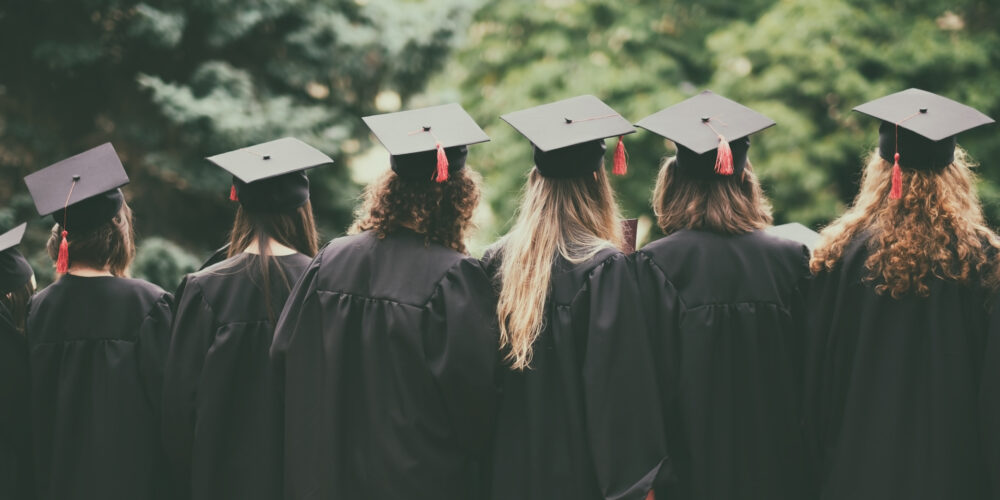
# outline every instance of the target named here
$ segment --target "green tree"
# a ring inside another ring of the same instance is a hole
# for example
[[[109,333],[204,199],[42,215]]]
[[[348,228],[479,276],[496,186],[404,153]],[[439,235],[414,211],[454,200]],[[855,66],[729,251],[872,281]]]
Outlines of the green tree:
[[[369,139],[359,117],[376,111],[375,98],[382,91],[394,92],[404,103],[443,65],[456,33],[461,33],[478,0],[377,1],[349,0],[34,0],[0,4],[0,139],[0,202],[5,219],[22,220],[35,215],[20,178],[29,172],[110,139],[123,157],[132,184],[127,188],[141,234],[163,236],[199,253],[221,243],[231,222],[233,207],[226,202],[230,177],[203,161],[205,156],[281,136],[295,135],[327,152],[338,161],[334,166],[316,169],[312,175],[314,208],[326,236],[336,235],[347,225],[357,190],[343,161]],[[44,239],[43,224],[34,224],[27,248],[36,250]]]
[[[1000,77],[1000,38],[995,21],[1000,11],[995,4],[978,1],[916,1],[880,2],[853,0],[799,0],[779,2],[752,22],[738,22],[712,35],[707,42],[717,69],[710,84],[715,89],[760,110],[777,120],[779,126],[761,135],[751,154],[775,205],[778,220],[794,220],[817,226],[837,216],[856,193],[864,156],[877,145],[877,120],[850,111],[856,105],[906,88],[917,87],[964,102],[996,117],[1000,112],[1000,98],[995,83]],[[994,221],[1000,221],[996,181],[1000,180],[1000,166],[984,160],[1000,156],[995,130],[986,127],[962,135],[959,142],[983,163],[981,188],[985,204]]]
[[[174,290],[180,283],[180,277],[197,270],[201,264],[199,260],[168,240],[158,237],[145,238],[139,247],[132,268],[133,273],[168,290]]]

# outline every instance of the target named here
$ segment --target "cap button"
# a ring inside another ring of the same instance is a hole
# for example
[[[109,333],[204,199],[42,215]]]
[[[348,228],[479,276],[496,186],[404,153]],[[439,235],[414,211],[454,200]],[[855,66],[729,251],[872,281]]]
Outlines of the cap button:
[[[566,124],[570,124],[574,122],[573,121],[571,118],[565,117],[564,119]]]
[[[928,110],[927,108],[920,108],[919,111],[920,113],[925,114],[929,111]]]
[[[704,116],[700,118],[703,123],[706,123],[710,121],[710,117],[706,116]]]

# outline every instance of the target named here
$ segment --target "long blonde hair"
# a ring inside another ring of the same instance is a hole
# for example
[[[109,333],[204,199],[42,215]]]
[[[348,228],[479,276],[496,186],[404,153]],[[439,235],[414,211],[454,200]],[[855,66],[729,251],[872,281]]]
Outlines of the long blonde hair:
[[[973,166],[964,150],[956,148],[954,162],[938,171],[902,170],[903,196],[900,200],[889,200],[892,165],[880,157],[877,150],[870,154],[862,178],[860,191],[848,211],[822,231],[821,241],[814,252],[810,266],[813,273],[832,270],[842,257],[845,250],[856,237],[867,235],[868,256],[865,265],[869,273],[865,280],[875,284],[875,292],[898,298],[909,292],[926,297],[930,291],[927,281],[932,277],[968,284],[974,281],[989,289],[997,289],[997,267],[992,258],[1000,247],[1000,240],[985,224],[979,201],[974,189]]]
[[[772,222],[771,207],[748,161],[741,176],[718,177],[707,179],[694,178],[681,172],[676,163],[676,158],[669,158],[661,167],[654,190],[652,205],[659,226],[666,235],[682,229],[703,229],[725,234],[744,234],[767,227]]]
[[[600,168],[592,175],[570,178],[545,178],[534,168],[529,175],[515,225],[501,243],[502,262],[497,277],[501,285],[497,308],[500,330],[501,348],[509,347],[506,359],[516,371],[529,368],[532,358],[532,346],[545,327],[545,308],[550,289],[550,281],[555,258],[560,256],[572,263],[579,263],[594,257],[601,250],[610,247],[621,248],[622,234],[619,209],[604,169]]]

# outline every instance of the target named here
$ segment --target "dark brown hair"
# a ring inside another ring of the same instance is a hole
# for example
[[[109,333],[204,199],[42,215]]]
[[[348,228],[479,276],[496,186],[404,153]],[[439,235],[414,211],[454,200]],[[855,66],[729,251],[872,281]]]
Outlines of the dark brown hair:
[[[703,179],[684,174],[676,166],[676,158],[670,158],[665,161],[659,172],[653,196],[652,204],[659,226],[664,233],[668,234],[684,229],[701,229],[726,234],[742,234],[765,228],[772,223],[771,207],[762,190],[749,162],[743,170],[744,175]]]
[[[35,290],[34,280],[32,279],[20,287],[6,294],[0,295],[0,303],[11,315],[16,329],[23,334],[26,320],[28,303]]]
[[[971,169],[973,165],[964,150],[956,148],[953,162],[939,171],[902,170],[903,190],[902,199],[890,199],[892,165],[880,157],[877,150],[870,153],[861,181],[861,188],[850,209],[821,232],[821,241],[812,255],[811,270],[815,273],[832,270],[843,256],[844,251],[855,238],[866,236],[868,255],[865,265],[869,273],[865,278],[879,294],[887,293],[896,298],[912,292],[919,296],[928,296],[930,292],[929,281],[933,278],[980,286],[989,290],[998,289],[998,266],[995,257],[1000,249],[1000,239],[986,226],[975,188],[975,177]]]
[[[130,207],[123,202],[121,209],[111,220],[92,230],[84,233],[69,231],[67,239],[69,244],[69,269],[80,265],[99,270],[108,270],[112,275],[120,277],[128,275],[128,269],[136,253],[132,213]],[[47,252],[53,262],[57,261],[61,239],[62,225],[55,223],[46,246]]]
[[[408,227],[425,236],[427,240],[466,254],[465,238],[472,225],[471,219],[480,197],[478,174],[465,168],[451,174],[448,182],[440,183],[423,180],[410,180],[402,178],[390,170],[366,187],[363,196],[363,201],[356,213],[356,219],[349,232],[353,234],[368,230],[375,231],[379,239],[400,228]]]
[[[296,209],[275,212],[249,211],[242,206],[238,207],[233,227],[230,234],[230,244],[227,257],[233,257],[245,251],[252,243],[256,243],[260,256],[257,260],[262,281],[261,287],[270,320],[273,326],[276,318],[271,302],[270,293],[270,267],[274,259],[269,250],[269,244],[272,239],[278,243],[313,258],[318,252],[318,237],[310,200]],[[280,266],[275,266],[287,290],[291,290],[293,284]]]

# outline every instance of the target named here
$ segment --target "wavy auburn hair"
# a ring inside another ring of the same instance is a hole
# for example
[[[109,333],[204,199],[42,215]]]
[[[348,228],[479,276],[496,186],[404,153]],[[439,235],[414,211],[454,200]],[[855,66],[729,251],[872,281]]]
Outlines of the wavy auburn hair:
[[[550,281],[555,258],[559,256],[574,264],[590,259],[604,248],[621,246],[623,240],[619,209],[604,168],[600,168],[592,175],[570,178],[546,178],[533,168],[524,191],[516,223],[498,247],[503,258],[496,278],[500,286],[497,308],[500,331],[501,348],[510,347],[506,359],[516,371],[529,368],[532,358],[532,346],[545,327],[545,306],[550,290]]]
[[[748,161],[741,176],[715,177],[708,179],[695,178],[680,171],[675,157],[665,160],[659,172],[654,190],[652,204],[658,225],[665,235],[684,229],[700,229],[726,234],[742,234],[765,228],[772,223],[771,207]]]
[[[436,243],[466,254],[465,238],[472,228],[472,217],[480,198],[480,175],[466,167],[450,174],[446,182],[440,183],[414,179],[404,179],[390,169],[364,189],[362,203],[356,211],[356,218],[348,233],[355,234],[369,230],[373,230],[380,239],[400,228],[409,228],[424,236],[428,242]]]
[[[938,171],[902,170],[903,198],[896,200],[890,199],[892,165],[880,157],[877,150],[870,154],[862,177],[861,188],[851,208],[843,215],[822,231],[821,240],[813,255],[810,266],[813,273],[832,270],[841,259],[846,248],[855,238],[866,237],[869,254],[865,264],[869,272],[865,279],[874,285],[877,294],[889,293],[895,299],[911,292],[921,297],[929,295],[928,281],[934,278],[978,285],[991,290],[997,290],[997,265],[992,258],[1000,247],[1000,239],[986,226],[974,185],[975,177],[971,170],[972,165],[964,149],[956,148],[954,162]]]

